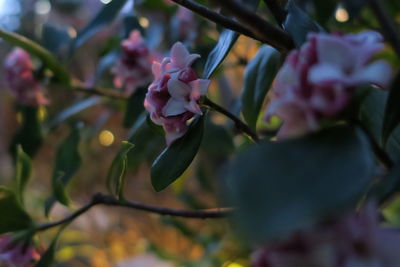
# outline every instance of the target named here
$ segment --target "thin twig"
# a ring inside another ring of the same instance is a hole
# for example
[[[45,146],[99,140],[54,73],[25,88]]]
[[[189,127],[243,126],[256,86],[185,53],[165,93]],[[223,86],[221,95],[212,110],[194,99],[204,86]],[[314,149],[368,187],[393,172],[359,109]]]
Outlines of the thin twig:
[[[232,209],[228,208],[223,208],[203,210],[181,210],[165,208],[151,205],[144,204],[139,202],[127,201],[123,201],[117,200],[114,196],[97,193],[88,204],[85,205],[70,215],[58,221],[43,224],[38,226],[35,230],[36,232],[43,231],[62,225],[69,223],[95,206],[100,205],[112,206],[129,208],[137,210],[145,211],[161,215],[189,218],[198,219],[210,219],[225,218],[231,213]]]
[[[260,140],[257,134],[246,124],[236,116],[224,108],[215,103],[209,99],[205,97],[202,101],[203,105],[212,109],[222,114],[233,121],[234,122],[237,129],[243,133],[249,136],[255,143],[259,143]]]
[[[288,33],[281,29],[276,27],[265,20],[245,6],[246,5],[241,4],[235,0],[213,0],[219,3],[222,7],[233,15],[242,23],[247,27],[253,31],[257,36],[261,36],[268,40],[268,44],[272,46],[278,50],[282,52],[286,52],[294,48],[294,44],[292,39]]]
[[[381,25],[383,33],[385,37],[392,45],[394,50],[400,58],[400,36],[395,23],[391,18],[387,11],[386,10],[381,0],[369,0],[370,5],[371,9],[372,10],[379,21]]]
[[[290,36],[285,32],[278,29],[267,23],[268,25],[261,34],[259,32],[255,32],[251,31],[248,27],[250,25],[244,26],[234,20],[220,14],[202,5],[190,0],[171,0],[174,2],[210,20],[221,26],[262,42],[270,45],[274,47],[281,52],[285,52],[289,50],[293,47]]]
[[[287,13],[281,6],[278,0],[264,0],[264,2],[268,8],[271,12],[279,26],[282,27],[283,23],[284,22],[287,15]]]

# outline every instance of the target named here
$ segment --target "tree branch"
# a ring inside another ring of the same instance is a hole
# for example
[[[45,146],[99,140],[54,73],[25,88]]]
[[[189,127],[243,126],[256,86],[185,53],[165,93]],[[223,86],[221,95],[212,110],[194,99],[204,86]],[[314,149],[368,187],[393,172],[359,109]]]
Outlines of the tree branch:
[[[268,40],[268,44],[274,47],[278,50],[282,52],[286,52],[294,48],[294,44],[292,39],[288,33],[281,29],[274,26],[266,21],[254,12],[248,9],[246,6],[239,3],[235,0],[213,0],[219,3],[222,7],[236,17],[242,23],[247,27],[252,30],[255,34],[264,38]]]
[[[395,22],[393,21],[388,13],[385,8],[381,0],[369,0],[369,2],[371,9],[374,13],[381,25],[383,33],[386,39],[391,43],[394,50],[400,58],[400,36],[398,31],[397,30]]]
[[[209,99],[205,97],[202,102],[203,105],[212,109],[222,114],[230,119],[234,122],[237,129],[251,138],[255,143],[259,143],[260,140],[257,134],[246,124],[236,116],[224,108],[215,103]]]
[[[184,210],[172,209],[149,205],[138,202],[128,201],[123,201],[117,200],[114,196],[98,193],[93,196],[91,201],[70,215],[58,221],[54,222],[46,223],[38,226],[35,230],[37,232],[43,231],[62,225],[70,223],[75,219],[89,210],[95,206],[100,205],[122,207],[149,212],[161,215],[179,217],[198,219],[213,219],[224,218],[228,216],[233,210],[229,208],[223,208],[203,210]]]
[[[264,21],[268,26],[262,33],[258,32],[254,32],[247,27],[240,24],[234,20],[213,11],[208,8],[193,1],[189,0],[171,0],[174,2],[182,6],[187,8],[196,13],[226,28],[234,31],[272,46],[281,52],[285,52],[289,50],[293,47],[292,42],[290,37],[287,33],[276,28]]]

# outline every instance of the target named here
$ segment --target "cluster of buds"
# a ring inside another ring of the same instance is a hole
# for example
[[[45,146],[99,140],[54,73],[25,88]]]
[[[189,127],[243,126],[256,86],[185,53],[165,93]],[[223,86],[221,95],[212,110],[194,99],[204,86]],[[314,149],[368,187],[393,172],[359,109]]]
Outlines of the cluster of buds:
[[[391,67],[383,61],[370,62],[371,58],[379,51],[384,48],[383,38],[378,32],[368,31],[357,34],[342,35],[338,34],[310,34],[307,41],[301,48],[290,53],[278,74],[273,87],[273,96],[267,112],[267,121],[273,114],[283,119],[283,124],[278,134],[279,139],[303,134],[318,129],[321,121],[325,119],[330,119],[336,116],[346,108],[353,95],[355,90],[358,86],[371,83],[381,87],[386,86],[391,77]]]
[[[115,87],[120,88],[124,88],[128,94],[132,94],[138,87],[147,86],[153,78],[151,70],[151,57],[150,52],[142,37],[140,32],[137,29],[131,32],[129,39],[122,41],[122,55],[112,69],[112,73],[115,75],[114,82]]]
[[[43,94],[41,85],[35,78],[33,73],[34,69],[33,65],[28,53],[20,48],[16,48],[6,58],[4,67],[5,69],[5,78],[11,93],[14,97],[17,103],[22,104],[20,105],[37,106],[41,105],[49,103]]]
[[[296,233],[288,240],[261,248],[252,254],[252,267],[312,267],[310,266],[327,267],[391,267],[400,266],[400,257],[398,244],[400,244],[400,231],[379,226],[375,204],[369,204],[366,208],[357,214],[349,215],[335,222],[319,226],[313,229]]]
[[[190,54],[184,46],[178,42],[171,48],[171,57],[166,57],[161,62],[154,62],[152,68],[155,79],[148,89],[144,104],[153,122],[164,127],[166,137],[167,145],[171,145],[175,140],[183,136],[188,129],[187,121],[192,118],[195,114],[203,114],[197,101],[204,95],[205,95],[209,87],[210,81],[205,79],[199,79],[191,65],[201,56],[197,54]]]
[[[5,267],[33,267],[35,263],[40,259],[40,255],[31,244],[24,242],[13,240],[12,236],[7,234],[7,235],[0,236],[0,266]]]

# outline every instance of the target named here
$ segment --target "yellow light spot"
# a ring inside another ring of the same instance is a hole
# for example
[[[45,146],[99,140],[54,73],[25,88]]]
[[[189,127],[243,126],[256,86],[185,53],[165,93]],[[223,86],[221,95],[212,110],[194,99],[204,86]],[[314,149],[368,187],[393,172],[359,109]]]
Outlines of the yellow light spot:
[[[147,18],[143,17],[139,19],[139,23],[143,28],[147,28],[149,25],[149,20]]]
[[[113,0],[100,0],[103,4],[107,4],[111,2]]]
[[[38,117],[40,121],[44,121],[46,119],[47,115],[47,111],[45,107],[44,106],[40,106],[38,110]]]
[[[57,260],[62,261],[66,261],[71,259],[75,257],[75,252],[72,247],[64,247],[58,251],[56,256]]]
[[[349,15],[347,11],[343,8],[338,8],[336,11],[335,16],[336,20],[340,22],[345,22],[349,20]]]
[[[107,130],[103,130],[99,135],[99,141],[102,146],[111,146],[114,142],[115,138],[113,133]]]
[[[20,123],[20,126],[23,122],[23,116],[21,112],[18,112],[16,115],[16,119],[19,125]]]
[[[243,265],[236,263],[231,263],[226,266],[227,267],[243,267]]]
[[[77,36],[77,32],[74,28],[70,27],[69,26],[67,32],[69,36],[69,37],[74,38]]]

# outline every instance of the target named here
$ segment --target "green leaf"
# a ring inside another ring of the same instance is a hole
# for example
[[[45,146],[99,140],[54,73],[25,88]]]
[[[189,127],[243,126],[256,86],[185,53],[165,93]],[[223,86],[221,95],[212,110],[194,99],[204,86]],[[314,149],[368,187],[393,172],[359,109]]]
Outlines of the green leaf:
[[[338,4],[338,0],[327,0],[323,1],[317,0],[313,0],[314,5],[316,10],[315,13],[318,20],[322,25],[325,25],[327,21],[331,18]]]
[[[127,0],[113,0],[108,4],[104,5],[104,6],[94,17],[78,34],[76,38],[73,42],[71,46],[71,51],[72,51],[80,46],[103,28],[110,25],[117,16],[122,8],[123,8]]]
[[[33,222],[30,217],[22,207],[15,193],[9,189],[5,187],[1,186],[0,189],[0,209],[2,213],[0,223],[0,234],[2,234],[10,232],[14,232],[27,229],[33,226]]]
[[[50,245],[46,251],[42,254],[40,259],[38,263],[34,266],[37,267],[50,267],[54,265],[55,258],[55,254],[58,242],[61,234],[65,227],[62,227],[58,232]]]
[[[302,44],[307,40],[307,36],[309,32],[319,32],[324,31],[323,28],[310,18],[309,15],[302,10],[297,6],[293,0],[289,0],[287,5],[287,9],[288,13],[285,20],[283,24],[284,29],[290,34],[293,39],[295,43],[296,47],[301,47]]]
[[[16,172],[15,176],[16,186],[16,195],[22,206],[23,204],[23,197],[26,186],[31,176],[32,170],[32,165],[30,157],[24,152],[21,146],[17,146],[16,163],[16,167],[15,165]]]
[[[379,180],[374,184],[373,185],[369,191],[368,195],[372,198],[374,198],[380,203],[382,203],[386,201],[396,193],[400,192],[400,164],[396,164],[390,171],[389,174]]]
[[[132,127],[144,110],[144,105],[143,105],[147,89],[147,88],[142,87],[144,88],[138,88],[129,98],[126,108],[123,124],[125,128],[129,128]]]
[[[359,129],[355,129],[348,126],[341,126],[332,128],[300,138],[276,142],[263,143],[240,154],[230,165],[227,171],[226,180],[228,191],[237,208],[236,219],[243,228],[244,232],[252,241],[261,242],[286,235],[293,231],[308,227],[332,216],[338,215],[354,206],[366,190],[375,174],[376,168],[373,155],[367,138]]]
[[[399,106],[400,100],[400,73],[398,73],[395,79],[392,84],[386,105],[384,119],[383,123],[382,142],[383,144],[387,144],[386,143],[393,130],[400,124],[400,104]]]
[[[55,77],[62,83],[68,86],[71,84],[71,80],[70,76],[61,63],[47,50],[38,44],[27,38],[16,33],[7,32],[0,29],[0,37],[11,44],[18,46],[22,48],[32,55],[38,57],[47,68],[52,71]]]
[[[184,171],[188,168],[196,155],[200,146],[202,140],[204,128],[204,115],[195,119],[191,124],[187,133],[181,138],[177,140],[170,146],[165,149],[157,158],[153,163],[151,170],[151,179],[153,187],[157,192],[161,191],[167,187],[182,175]]]
[[[55,199],[64,205],[68,205],[69,203],[67,195],[65,191],[65,187],[73,176],[79,169],[81,165],[81,157],[79,153],[80,133],[81,125],[76,125],[72,130],[69,136],[62,142],[58,148],[56,156],[55,165],[53,171],[52,184],[53,192]]]
[[[218,42],[214,49],[210,53],[206,62],[203,76],[205,79],[209,79],[223,61],[237,40],[239,36],[239,34],[230,30],[223,30],[220,35]]]
[[[215,124],[209,118],[206,123],[203,140],[202,142],[201,149],[211,156],[224,156],[234,153],[235,147],[232,134],[227,130],[224,126]]]
[[[118,153],[114,159],[108,173],[107,180],[107,186],[110,193],[116,196],[119,200],[123,199],[123,188],[125,183],[125,179],[127,164],[127,159],[128,161],[127,155],[134,145],[125,141],[121,143],[121,147]]]
[[[13,138],[10,148],[10,152],[15,158],[16,154],[18,145],[21,145],[22,148],[32,159],[42,144],[43,140],[42,123],[40,119],[39,112],[39,107],[19,106],[17,109],[19,115],[21,119],[21,125],[17,132]]]
[[[255,131],[258,116],[266,95],[269,90],[276,75],[279,69],[280,63],[280,53],[270,46],[262,46],[253,60],[249,62],[246,69],[244,79],[244,91],[242,97],[242,104],[243,108],[242,112],[245,119],[249,126]]]
[[[367,4],[367,1],[365,0],[343,0],[343,3],[346,9],[349,13],[351,18],[352,18],[358,15],[363,7]]]

